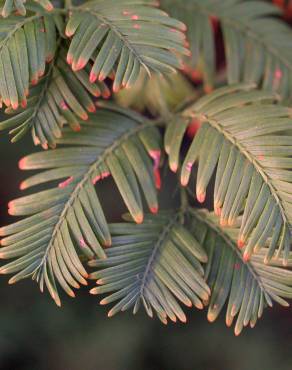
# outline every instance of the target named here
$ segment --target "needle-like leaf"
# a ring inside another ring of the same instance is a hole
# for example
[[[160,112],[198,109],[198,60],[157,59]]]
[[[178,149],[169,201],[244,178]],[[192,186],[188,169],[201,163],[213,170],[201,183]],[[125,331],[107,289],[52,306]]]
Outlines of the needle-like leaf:
[[[90,266],[99,268],[99,270],[91,274],[91,278],[96,279],[100,286],[92,289],[91,294],[97,294],[112,293],[101,300],[101,304],[117,302],[109,312],[109,316],[128,309],[132,308],[135,314],[142,303],[148,315],[152,317],[154,311],[162,322],[166,324],[168,318],[176,323],[177,317],[181,322],[186,322],[186,317],[177,301],[189,306],[193,305],[200,309],[204,308],[201,300],[207,300],[210,293],[209,288],[203,279],[204,270],[199,262],[207,262],[207,257],[204,251],[193,237],[181,223],[182,214],[178,212],[162,212],[155,216],[147,215],[142,226],[131,223],[112,224],[110,228],[113,239],[113,246],[107,250],[107,260],[90,261]]]
[[[20,161],[20,168],[28,170],[36,169],[44,171],[30,177],[21,184],[21,189],[54,182],[45,189],[17,199],[9,203],[9,214],[17,216],[27,216],[23,220],[1,228],[0,233],[4,237],[1,241],[0,258],[17,258],[1,268],[0,273],[17,273],[10,279],[11,283],[30,276],[37,280],[42,291],[45,284],[56,303],[61,304],[56,285],[57,281],[69,295],[74,296],[71,287],[78,287],[80,283],[86,283],[84,279],[87,275],[78,257],[78,253],[82,253],[89,259],[94,257],[105,258],[105,253],[102,247],[111,245],[111,238],[103,209],[95,190],[94,185],[107,176],[111,175],[135,221],[140,223],[144,220],[140,188],[142,188],[151,212],[157,212],[158,208],[153,169],[150,157],[155,158],[155,168],[159,164],[160,146],[160,138],[159,133],[150,121],[145,121],[138,115],[130,111],[101,109],[90,117],[79,134],[65,129],[63,137],[57,141],[64,146],[55,150],[44,151],[27,156]],[[60,183],[54,186],[56,180]]]
[[[239,227],[226,228],[222,229],[218,222],[217,216],[205,210],[191,209],[192,224],[190,231],[198,241],[206,250],[208,257],[208,262],[205,269],[205,278],[212,291],[208,306],[208,320],[212,322],[216,319],[227,302],[226,317],[226,324],[230,327],[236,318],[235,330],[235,334],[239,335],[243,328],[248,325],[254,327],[257,321],[262,315],[264,307],[272,306],[274,301],[285,307],[290,306],[286,299],[292,299],[292,271],[279,266],[282,264],[283,253],[280,260],[272,260],[270,265],[264,264],[263,259],[266,252],[265,249],[253,255],[250,261],[246,262],[243,257],[241,251],[237,249],[236,242],[239,231]],[[292,266],[292,256],[290,252],[288,260],[288,267]]]
[[[162,73],[175,72],[177,68],[181,68],[181,63],[177,55],[182,54],[188,55],[190,51],[184,46],[185,36],[183,32],[185,28],[184,24],[170,17],[164,12],[156,8],[157,4],[156,0],[96,0],[85,3],[78,7],[72,7],[70,18],[66,27],[66,35],[72,38],[66,59],[74,71],[82,69],[92,59],[93,63],[90,75],[90,82],[98,80],[103,81],[113,70],[115,74],[113,89],[116,93],[121,87],[130,87],[137,79],[142,68],[150,74],[152,71]]]
[[[292,126],[291,109],[275,103],[277,97],[272,93],[256,90],[250,85],[234,85],[216,90],[215,92],[200,99],[175,118],[168,126],[165,138],[165,148],[169,156],[170,167],[174,171],[178,170],[180,149],[184,135],[190,121],[195,118],[202,125],[192,142],[184,159],[181,170],[181,182],[184,187],[188,184],[194,163],[198,161],[198,170],[196,184],[196,194],[199,201],[204,202],[206,195],[206,190],[213,174],[216,173],[214,196],[214,210],[220,217],[221,225],[232,225],[239,214],[242,214],[242,221],[238,239],[238,246],[244,249],[244,257],[247,261],[254,251],[261,249],[272,234],[266,260],[270,260],[277,248],[279,253],[284,250],[284,264],[288,261],[291,242],[292,208],[292,188],[291,165],[292,143],[291,130]]]

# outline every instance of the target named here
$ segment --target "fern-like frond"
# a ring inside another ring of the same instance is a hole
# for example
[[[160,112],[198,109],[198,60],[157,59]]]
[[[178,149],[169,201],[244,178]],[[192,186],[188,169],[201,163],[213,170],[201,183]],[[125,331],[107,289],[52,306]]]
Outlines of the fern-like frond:
[[[1,20],[0,47],[0,96],[1,100],[7,107],[18,108],[20,104],[24,107],[26,107],[29,90],[29,84],[36,85],[40,78],[45,73],[46,63],[52,60],[54,56],[56,48],[56,25],[61,23],[59,15],[50,15],[42,10],[41,6],[30,4],[29,8],[36,13],[31,12],[27,17],[18,16],[14,16]]]
[[[199,262],[206,262],[207,258],[206,254],[193,237],[181,223],[182,213],[162,212],[155,216],[147,216],[142,225],[136,225],[132,223],[110,224],[113,243],[112,247],[107,250],[107,260],[89,261],[90,266],[99,268],[99,270],[91,274],[91,279],[98,279],[97,284],[102,285],[91,290],[92,294],[112,293],[101,300],[101,304],[106,304],[117,302],[109,312],[109,316],[131,308],[135,314],[142,303],[148,315],[152,317],[154,311],[163,323],[167,323],[168,318],[174,322],[178,319],[185,322],[186,317],[177,301],[179,301],[188,306],[195,306],[201,309],[203,308],[202,300],[208,299],[210,291],[203,278],[204,270]]]
[[[38,281],[42,290],[45,283],[53,299],[60,304],[56,285],[57,281],[70,296],[74,294],[70,286],[77,287],[85,281],[86,274],[76,254],[80,252],[91,258],[97,256],[104,259],[105,253],[102,247],[111,245],[111,238],[105,216],[94,186],[98,181],[111,174],[129,210],[137,222],[143,222],[143,213],[140,187],[142,188],[149,206],[154,213],[158,208],[151,157],[155,159],[155,169],[158,165],[160,150],[160,135],[152,123],[129,111],[116,112],[101,109],[85,123],[81,132],[77,133],[65,128],[63,137],[59,141],[64,147],[49,151],[44,151],[27,156],[20,161],[20,168],[28,170],[36,169],[45,170],[25,180],[21,185],[22,189],[57,181],[62,181],[57,185],[46,186],[48,188],[17,199],[9,203],[9,214],[19,216],[28,216],[22,220],[0,229],[0,234],[5,237],[1,240],[0,258],[17,258],[1,268],[0,273],[17,273],[10,279],[11,283],[30,276]]]
[[[9,133],[13,135],[12,142],[19,140],[25,133],[32,129],[32,134],[35,145],[40,144],[45,149],[56,146],[56,140],[61,137],[63,124],[68,123],[71,128],[76,131],[80,131],[80,120],[87,120],[88,116],[87,112],[95,112],[95,105],[90,95],[97,97],[101,95],[106,98],[110,96],[110,91],[104,82],[90,83],[89,81],[88,68],[74,73],[66,62],[66,54],[65,50],[62,46],[55,56],[55,60],[51,62],[45,75],[39,82],[37,86],[31,88],[28,104],[26,108],[19,108],[17,112],[10,108],[6,108],[6,112],[10,113],[9,118],[0,120],[0,130],[13,128]]]
[[[2,7],[1,5],[1,13],[2,17],[6,18],[14,12],[17,14],[15,15],[20,15],[25,16],[26,14],[26,0],[4,0],[3,5]],[[52,11],[54,7],[52,3],[48,0],[33,0],[37,3],[41,5],[44,9],[48,11]]]
[[[167,114],[171,111],[174,111],[181,103],[195,96],[195,90],[188,80],[182,73],[172,74],[165,76],[154,74],[150,78],[143,70],[142,72],[137,80],[130,89],[124,89],[115,94],[114,97],[117,103],[122,106],[143,112],[149,112],[154,116],[161,116]]]
[[[276,91],[286,97],[291,97],[292,93],[291,85],[292,77],[292,32],[290,27],[277,17],[281,12],[278,7],[263,1],[229,0],[162,0],[162,8],[166,9],[171,15],[184,22],[188,28],[188,36],[192,53],[192,67],[202,67],[205,80],[209,86],[213,86],[216,63],[216,56],[213,23],[219,21],[222,30],[227,62],[228,83],[237,83],[241,81],[260,83],[263,88]]]
[[[155,8],[158,2],[151,0],[121,0],[117,1],[109,0],[98,0],[87,2],[76,8],[71,9],[71,16],[66,27],[66,34],[69,38],[73,35],[67,57],[68,63],[72,65],[73,70],[81,70],[91,58],[94,62],[90,74],[90,81],[103,80],[114,70],[115,74],[113,89],[117,92],[122,86],[129,87],[134,83],[138,77],[141,69],[145,69],[148,73],[152,71],[162,73],[172,72],[182,67],[176,53],[189,54],[189,50],[184,47],[185,36],[181,31],[185,30],[184,24],[170,17],[164,12]]]
[[[190,212],[192,217],[192,223],[191,232],[198,241],[206,250],[208,257],[208,262],[205,268],[205,278],[212,292],[210,298],[208,312],[208,320],[212,322],[216,319],[227,302],[226,321],[227,326],[231,326],[236,316],[235,333],[237,335],[242,331],[243,327],[248,325],[254,327],[258,319],[262,316],[263,310],[266,306],[272,306],[274,301],[284,306],[290,306],[286,300],[292,298],[292,271],[286,269],[282,267],[277,267],[278,261],[270,261],[276,266],[265,265],[263,262],[265,251],[263,250],[253,255],[250,261],[246,262],[243,257],[241,251],[237,248],[236,243],[238,236],[239,228],[235,227],[222,229],[218,222],[217,216],[205,210],[192,209]],[[288,262],[289,267],[292,266],[292,257],[290,253]]]
[[[199,201],[204,202],[207,188],[213,173],[216,173],[214,196],[214,207],[216,214],[220,215],[221,225],[232,225],[239,214],[243,214],[238,241],[239,247],[245,247],[243,256],[247,261],[253,252],[264,246],[269,236],[273,235],[266,260],[271,258],[278,247],[278,252],[284,250],[284,264],[288,259],[291,241],[292,203],[292,184],[291,167],[292,141],[291,130],[292,126],[291,109],[274,103],[276,97],[271,93],[252,89],[249,85],[237,85],[218,89],[213,93],[202,98],[186,110],[182,115],[175,118],[168,126],[165,139],[165,147],[168,154],[171,170],[176,171],[179,165],[179,154],[184,134],[191,119],[197,119],[201,124],[200,129],[192,142],[184,159],[181,171],[181,182],[184,187],[188,184],[193,165],[198,160],[198,170],[196,184],[196,194]]]
[[[7,19],[1,19],[0,46],[0,101],[4,103],[7,107],[18,108],[20,104],[25,107],[27,103],[27,97],[29,93],[29,84],[35,85],[44,74],[47,62],[51,61],[54,56],[56,47],[56,25],[60,25],[61,18],[57,15],[51,15],[43,11],[40,6],[30,4],[29,6],[34,13],[31,12],[27,17],[19,16],[12,16]]]

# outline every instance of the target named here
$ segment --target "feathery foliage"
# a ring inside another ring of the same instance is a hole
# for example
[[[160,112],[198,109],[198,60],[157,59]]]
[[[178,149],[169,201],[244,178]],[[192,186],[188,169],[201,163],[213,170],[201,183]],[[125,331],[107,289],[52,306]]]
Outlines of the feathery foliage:
[[[102,285],[91,290],[92,294],[113,293],[101,300],[101,305],[118,301],[109,312],[109,316],[131,308],[135,314],[142,303],[148,315],[153,318],[153,309],[161,321],[166,324],[168,318],[174,322],[178,319],[185,322],[186,317],[177,301],[181,302],[189,307],[193,305],[201,309],[203,308],[202,300],[208,300],[210,291],[203,278],[204,270],[199,262],[206,262],[208,256],[184,226],[182,212],[160,212],[157,216],[147,215],[142,226],[131,223],[111,224],[110,228],[113,239],[113,245],[107,252],[108,259],[102,260],[94,260],[89,262],[90,266],[101,268],[96,272],[92,273],[90,277],[97,280],[97,284]]]
[[[0,130],[16,127],[9,132],[13,135],[12,142],[19,140],[28,130],[32,129],[32,134],[35,145],[40,144],[45,149],[56,146],[56,140],[62,136],[62,127],[66,123],[75,131],[80,131],[80,119],[87,120],[88,116],[87,112],[95,112],[96,108],[91,96],[97,97],[102,96],[106,98],[110,97],[110,91],[104,82],[89,83],[89,79],[88,68],[74,73],[66,63],[66,56],[64,47],[60,47],[60,49],[51,63],[45,76],[39,81],[38,85],[32,87],[28,101],[28,106],[24,108],[19,108],[17,112],[11,109],[6,109],[6,113],[10,113],[9,118],[0,122]]]
[[[201,126],[184,159],[181,170],[181,183],[184,187],[188,184],[193,165],[198,160],[198,171],[196,183],[196,194],[199,201],[204,202],[206,195],[206,189],[214,172],[216,172],[214,195],[214,207],[216,214],[220,216],[221,225],[233,225],[238,215],[243,213],[238,242],[239,247],[244,247],[244,259],[248,260],[253,252],[265,246],[267,239],[273,234],[265,260],[269,261],[278,247],[278,252],[284,251],[284,265],[288,260],[291,242],[292,203],[291,158],[292,143],[291,130],[292,124],[291,109],[275,104],[276,96],[272,93],[255,90],[249,85],[235,85],[216,90],[215,92],[200,99],[194,104],[188,108],[179,116],[174,118],[167,128],[165,139],[165,149],[169,156],[170,169],[177,171],[179,164],[179,154],[184,134],[191,119],[195,118],[200,122]]]
[[[4,0],[3,5],[2,7],[1,5],[1,16],[5,18],[9,16],[14,12],[19,15],[25,16],[26,14],[26,0]],[[33,0],[37,3],[41,5],[44,9],[48,11],[52,11],[54,7],[52,3],[48,0]],[[29,7],[28,5],[28,10],[30,10]]]
[[[20,160],[19,167],[25,170],[40,170],[21,183],[21,190],[30,189],[29,194],[9,202],[9,214],[25,218],[0,229],[1,240],[0,259],[14,259],[0,268],[0,273],[13,274],[10,283],[29,277],[37,281],[42,291],[46,288],[56,303],[60,306],[59,286],[72,298],[75,289],[88,284],[87,278],[96,279],[99,286],[90,291],[94,294],[107,294],[100,304],[115,303],[108,316],[131,308],[135,314],[142,303],[149,317],[156,314],[163,323],[187,320],[180,303],[201,309],[208,305],[208,320],[214,321],[227,303],[226,322],[230,326],[236,317],[235,333],[239,334],[244,326],[254,326],[265,308],[275,301],[286,307],[292,296],[292,268],[291,237],[292,213],[292,110],[280,103],[280,95],[288,106],[291,95],[292,73],[291,30],[280,17],[279,9],[266,1],[242,0],[163,0],[162,4],[176,19],[159,9],[157,0],[99,0],[58,3],[47,0],[6,0],[2,2],[0,24],[0,131],[9,129],[14,143],[31,130],[34,144],[48,150],[29,155]],[[181,196],[181,207],[158,212],[157,189],[161,188],[160,169],[164,156],[161,133],[171,170],[180,174],[172,195],[179,189]],[[112,223],[95,186],[110,175],[130,214],[123,223]],[[200,203],[205,201],[208,187],[214,178],[214,212],[193,208],[187,196],[192,173],[196,175],[196,196]],[[182,74],[170,75],[185,66],[203,73],[205,89],[196,88]],[[216,70],[217,48],[221,35],[222,31],[227,67],[219,77]],[[109,98],[112,90],[119,105],[102,102],[96,98]],[[201,94],[226,83],[230,84],[200,98]],[[129,106],[152,116],[152,120],[132,111]],[[98,269],[89,275],[82,263]],[[145,203],[153,214],[144,216]],[[187,136],[192,142],[186,148]],[[189,40],[185,36],[186,27],[187,23]]]
[[[292,271],[277,266],[278,261],[272,261],[276,266],[264,265],[263,260],[263,251],[255,254],[247,264],[236,244],[239,229],[237,226],[223,230],[216,215],[206,210],[189,208],[184,212],[160,212],[157,216],[147,215],[143,225],[123,223],[110,225],[113,242],[112,248],[107,251],[107,260],[91,260],[88,265],[99,269],[90,275],[90,279],[96,279],[99,286],[91,290],[91,294],[111,294],[100,300],[102,305],[115,302],[114,306],[109,312],[109,316],[132,308],[135,314],[142,303],[148,315],[153,318],[153,309],[164,324],[168,318],[175,322],[178,318],[185,323],[186,317],[177,301],[181,302],[189,307],[193,305],[200,309],[208,305],[208,321],[215,321],[227,301],[226,322],[230,327],[236,316],[235,334],[239,335],[245,325],[253,327],[262,315],[264,308],[268,306],[272,307],[274,301],[284,306],[289,305],[285,298],[292,298]],[[199,262],[206,263],[204,270]],[[290,253],[289,267],[292,263],[292,257]]]
[[[148,73],[154,72],[163,73],[175,72],[176,68],[180,68],[181,64],[175,53],[190,54],[183,44],[185,37],[183,33],[185,29],[184,24],[170,17],[164,12],[154,7],[158,5],[155,0],[121,0],[117,1],[111,0],[98,0],[85,3],[78,7],[70,9],[72,13],[66,27],[66,35],[72,38],[66,59],[74,71],[81,70],[91,58],[93,62],[90,74],[90,81],[94,83],[97,79],[103,81],[114,69],[115,75],[113,89],[116,93],[121,87],[130,87],[137,79],[141,69],[145,69]]]
[[[36,85],[41,77],[45,74],[46,63],[51,61],[54,56],[56,48],[56,26],[60,28],[60,16],[53,14],[51,15],[43,11],[39,5],[34,4],[26,5],[31,11],[26,17],[22,16],[12,16],[5,19],[1,19],[0,34],[0,100],[8,107],[12,107],[15,111],[20,105],[26,107],[29,90],[29,84]]]
[[[161,7],[167,10],[173,16],[183,21],[188,26],[188,37],[192,54],[191,65],[202,70],[206,85],[213,86],[216,69],[216,52],[215,48],[216,42],[214,31],[219,23],[222,30],[227,64],[228,83],[249,82],[260,83],[263,88],[276,91],[285,97],[291,97],[292,93],[291,85],[292,77],[292,29],[277,17],[281,12],[279,8],[265,1],[227,0],[186,0],[182,1],[172,0],[161,0]]]
[[[190,231],[199,243],[205,250],[208,256],[208,262],[205,268],[205,278],[212,292],[210,298],[208,312],[208,320],[212,322],[216,319],[227,302],[226,319],[226,325],[231,326],[236,316],[235,333],[237,336],[242,331],[243,327],[248,325],[254,327],[258,319],[262,316],[263,310],[266,306],[272,307],[274,301],[284,306],[290,306],[284,298],[292,299],[292,272],[282,267],[277,267],[277,262],[272,261],[276,266],[264,265],[263,258],[265,254],[263,250],[252,256],[251,260],[246,263],[241,252],[237,247],[236,242],[239,231],[239,227],[226,228],[222,229],[218,222],[218,217],[212,213],[205,210],[190,209],[192,224]],[[292,257],[290,253],[288,261],[291,267]]]
[[[158,209],[152,165],[148,152],[154,157],[160,154],[159,133],[147,121],[143,122],[141,117],[107,110],[99,110],[98,115],[93,115],[83,128],[82,133],[76,133],[66,130],[63,138],[57,141],[66,146],[52,151],[36,153],[23,158],[20,162],[20,168],[46,170],[29,178],[22,183],[22,189],[67,178],[56,186],[25,196],[10,202],[9,207],[10,214],[20,216],[28,216],[24,219],[0,229],[0,235],[5,236],[2,240],[1,258],[18,258],[0,269],[1,273],[18,273],[10,279],[10,283],[31,276],[38,281],[42,291],[44,282],[56,303],[60,304],[56,284],[57,280],[64,290],[72,296],[71,286],[78,287],[78,282],[82,283],[86,275],[81,267],[76,254],[78,249],[89,258],[96,256],[106,258],[102,247],[111,245],[111,238],[103,210],[94,187],[97,182],[108,175],[112,176],[133,218],[140,224],[143,220],[143,213],[141,195],[138,184],[142,187],[149,207],[154,213]]]

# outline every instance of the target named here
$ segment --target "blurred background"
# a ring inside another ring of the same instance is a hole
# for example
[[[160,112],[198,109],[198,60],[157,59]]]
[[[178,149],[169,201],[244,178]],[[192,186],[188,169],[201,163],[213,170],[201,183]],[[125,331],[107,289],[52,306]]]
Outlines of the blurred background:
[[[88,295],[87,289],[77,292],[77,298],[73,299],[63,296],[62,308],[57,308],[47,293],[41,294],[36,284],[28,280],[11,286],[7,286],[8,277],[2,276],[0,280],[1,297],[0,304],[0,370],[189,370],[292,370],[292,313],[290,308],[285,309],[275,306],[273,310],[266,309],[262,320],[259,321],[255,329],[246,329],[239,337],[235,337],[232,330],[226,327],[223,314],[214,324],[209,324],[206,319],[206,312],[192,309],[187,311],[189,319],[187,324],[171,324],[164,326],[157,320],[150,320],[142,311],[134,318],[130,313],[120,314],[108,320],[106,313],[106,309],[98,305],[98,297]],[[0,174],[0,224],[3,225],[13,221],[7,214],[7,201],[20,196],[19,184],[28,174],[17,169],[17,162],[22,156],[35,150],[28,135],[21,144],[12,146],[8,140],[8,135],[1,135],[0,144],[1,151]],[[108,208],[119,214],[125,210],[118,203],[119,196],[106,186],[101,195]],[[167,186],[171,186],[171,178],[166,181]]]

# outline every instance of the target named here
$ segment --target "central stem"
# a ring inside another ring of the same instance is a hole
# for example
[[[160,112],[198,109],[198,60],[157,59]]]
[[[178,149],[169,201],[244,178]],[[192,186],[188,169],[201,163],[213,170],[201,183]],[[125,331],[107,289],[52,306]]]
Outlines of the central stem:
[[[70,9],[72,6],[72,0],[64,0],[64,5],[66,9]]]

